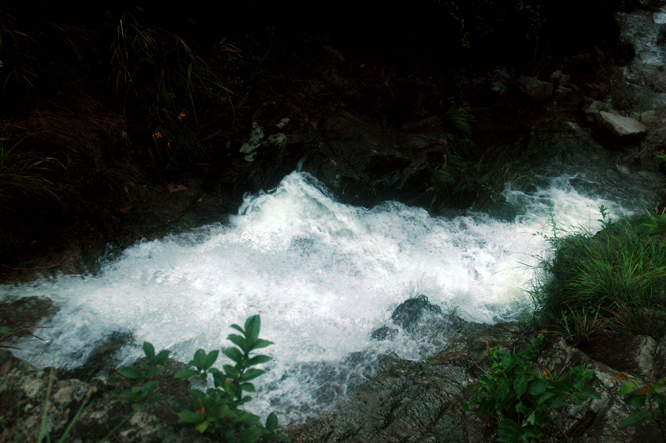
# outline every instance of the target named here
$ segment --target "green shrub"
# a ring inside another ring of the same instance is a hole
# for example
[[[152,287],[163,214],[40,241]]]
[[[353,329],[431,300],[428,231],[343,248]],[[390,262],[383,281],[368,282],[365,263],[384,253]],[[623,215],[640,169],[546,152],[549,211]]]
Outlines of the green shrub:
[[[192,409],[183,410],[178,414],[180,423],[191,425],[200,433],[214,433],[226,443],[250,443],[275,440],[290,441],[287,437],[276,432],[278,421],[276,414],[271,412],[264,425],[257,416],[239,408],[253,398],[244,393],[255,393],[255,388],[251,381],[264,374],[265,370],[255,368],[255,366],[271,361],[271,357],[264,355],[250,355],[255,351],[273,344],[272,342],[259,338],[260,326],[260,316],[254,315],[247,319],[243,328],[235,324],[230,326],[242,334],[229,334],[228,339],[236,346],[224,349],[223,353],[235,363],[223,365],[223,371],[213,367],[219,355],[219,351],[215,350],[208,353],[202,349],[197,350],[189,363],[190,369],[184,369],[175,374],[175,378],[184,379],[191,377],[197,377],[207,385],[211,377],[213,386],[204,392],[196,389],[190,390],[192,398]],[[151,343],[144,342],[143,347],[147,360],[139,364],[139,368],[131,367],[121,368],[118,373],[137,382],[137,386],[115,395],[124,399],[134,410],[138,410],[141,404],[158,386],[158,381],[150,380],[161,373],[159,366],[168,360],[169,352],[164,350],[157,355]],[[113,434],[131,415],[130,413],[106,438]]]
[[[593,371],[586,370],[583,365],[571,368],[566,376],[550,374],[546,371],[540,372],[532,363],[537,357],[544,339],[543,334],[531,339],[529,346],[524,351],[513,353],[495,348],[488,349],[489,358],[493,363],[492,372],[479,378],[478,383],[468,386],[473,396],[472,401],[467,403],[463,409],[468,410],[476,404],[478,417],[491,417],[497,420],[498,442],[508,443],[517,442],[530,442],[543,436],[542,429],[549,424],[549,410],[564,407],[569,400],[579,403],[588,398],[600,398],[599,394],[590,386],[585,383],[595,376]]]
[[[652,383],[646,383],[641,386],[637,383],[633,381],[629,381],[623,384],[617,395],[624,396],[624,402],[634,408],[640,408],[628,416],[622,423],[622,429],[629,427],[635,427],[653,420],[658,424],[662,437],[666,441],[666,433],[664,429],[666,414],[666,378]],[[626,373],[613,378],[614,381],[620,381],[627,378]]]

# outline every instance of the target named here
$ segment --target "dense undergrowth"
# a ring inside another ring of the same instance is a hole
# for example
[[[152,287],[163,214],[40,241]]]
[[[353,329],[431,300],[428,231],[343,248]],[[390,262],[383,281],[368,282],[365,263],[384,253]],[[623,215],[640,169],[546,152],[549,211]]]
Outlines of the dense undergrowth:
[[[553,329],[575,344],[590,338],[597,331],[606,328],[659,338],[666,324],[666,246],[655,223],[656,217],[646,215],[614,222],[604,219],[604,229],[596,234],[585,232],[570,235],[556,234],[551,240],[556,249],[556,255],[552,263],[545,264],[546,276],[538,282],[532,295],[536,306],[535,317],[540,326]]]
[[[252,115],[263,103],[279,97],[273,85],[287,81],[275,72],[278,66],[294,66],[310,60],[313,52],[329,45],[390,66],[423,65],[444,75],[445,97],[454,97],[451,106],[436,106],[445,123],[460,120],[456,112],[469,110],[461,85],[474,89],[473,82],[455,80],[469,64],[487,67],[501,60],[519,65],[526,74],[535,75],[550,53],[559,58],[595,44],[605,50],[618,43],[613,15],[614,11],[635,6],[637,1],[595,0],[584,5],[538,0],[519,2],[421,0],[406,7],[400,4],[368,8],[370,15],[342,2],[322,3],[323,15],[291,4],[261,4],[245,1],[213,5],[201,2],[111,1],[81,5],[69,2],[9,0],[0,5],[0,212],[7,215],[0,220],[0,256],[15,259],[17,251],[64,227],[101,232],[107,238],[121,226],[121,210],[132,205],[132,198],[150,184],[180,174],[222,174],[239,153],[239,147],[251,131]],[[434,199],[442,200],[451,182],[465,171],[464,145],[469,139],[469,128],[457,127],[450,146],[459,145],[433,169],[430,186]],[[294,102],[292,108],[306,109],[311,105]],[[422,51],[429,63],[413,58]],[[586,26],[562,26],[572,21]],[[559,30],[568,28],[566,39]]]
[[[532,330],[539,329],[560,335],[571,344],[593,343],[596,335],[606,329],[648,336],[660,341],[666,330],[666,251],[664,214],[644,215],[612,222],[601,207],[603,229],[595,234],[588,231],[567,232],[554,226],[553,236],[548,238],[556,250],[554,259],[543,263],[545,273],[536,284],[532,294],[535,305]],[[543,430],[554,424],[552,417],[555,410],[573,402],[602,398],[588,383],[595,374],[581,365],[570,369],[568,374],[552,374],[536,362],[545,335],[539,333],[523,351],[511,352],[489,348],[489,359],[493,362],[492,371],[469,386],[473,400],[467,403],[466,409],[474,408],[478,415],[489,420],[497,435],[496,441],[505,443],[538,441],[544,434]],[[626,371],[612,378],[613,382],[624,382],[616,394],[630,407],[630,414],[622,420],[621,428],[634,427],[651,421],[655,422],[662,438],[666,438],[666,379],[655,380],[630,377]]]

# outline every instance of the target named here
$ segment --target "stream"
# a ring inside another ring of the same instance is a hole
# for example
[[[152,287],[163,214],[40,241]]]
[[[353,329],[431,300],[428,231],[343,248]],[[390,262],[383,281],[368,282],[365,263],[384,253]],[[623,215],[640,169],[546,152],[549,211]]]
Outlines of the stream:
[[[60,310],[43,324],[38,339],[25,342],[14,354],[36,365],[72,369],[84,364],[96,348],[113,337],[122,337],[123,346],[108,363],[109,369],[127,364],[142,356],[141,343],[149,340],[157,349],[170,349],[174,358],[187,363],[198,348],[211,350],[232,345],[226,338],[233,323],[242,325],[248,315],[261,314],[261,336],[276,343],[263,351],[274,359],[266,365],[267,374],[257,380],[258,393],[248,408],[264,416],[275,409],[284,421],[299,421],[330,408],[354,382],[366,376],[379,356],[392,352],[405,359],[419,360],[445,345],[446,334],[431,339],[401,333],[392,340],[377,342],[370,337],[373,329],[392,324],[391,315],[396,307],[410,297],[423,296],[446,313],[454,312],[465,320],[488,323],[518,319],[532,308],[529,292],[540,263],[552,254],[547,238],[555,233],[595,231],[601,228],[601,206],[613,220],[657,205],[660,186],[658,178],[632,169],[620,160],[621,154],[609,152],[571,129],[518,135],[511,145],[491,149],[478,167],[480,198],[463,215],[432,217],[426,210],[388,201],[369,209],[340,203],[311,174],[294,171],[274,189],[245,197],[244,202],[228,223],[203,226],[190,232],[135,244],[112,260],[101,259],[101,270],[93,275],[62,275],[25,284],[0,286],[0,299],[31,296],[51,298]]]

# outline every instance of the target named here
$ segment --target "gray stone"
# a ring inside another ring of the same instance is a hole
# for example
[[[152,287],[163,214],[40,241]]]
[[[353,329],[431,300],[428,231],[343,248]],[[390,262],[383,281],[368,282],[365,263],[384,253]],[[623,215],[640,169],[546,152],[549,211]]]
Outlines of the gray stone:
[[[544,82],[534,77],[523,77],[519,77],[519,81],[522,86],[522,90],[536,102],[542,102],[547,100],[553,96],[554,84],[549,82]]]
[[[383,326],[372,331],[371,336],[372,339],[379,341],[393,340],[399,332],[397,329],[388,327],[389,326]]]
[[[571,76],[563,73],[561,70],[556,70],[558,71],[553,72],[550,77],[551,82],[555,83],[561,86],[566,86],[569,82],[571,78]]]
[[[637,120],[630,117],[623,116],[613,113],[604,111],[600,111],[598,115],[598,121],[600,128],[608,134],[621,141],[635,141],[639,140],[647,135],[648,129],[644,124]]]

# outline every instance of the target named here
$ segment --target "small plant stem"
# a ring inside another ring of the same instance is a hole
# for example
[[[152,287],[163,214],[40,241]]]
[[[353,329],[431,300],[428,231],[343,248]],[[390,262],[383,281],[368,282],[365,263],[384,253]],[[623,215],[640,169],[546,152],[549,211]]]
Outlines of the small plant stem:
[[[64,443],[65,439],[71,430],[81,414],[88,402],[91,398],[93,393],[95,392],[95,388],[89,388],[89,391],[84,401],[80,407],[77,412],[68,425],[60,439],[59,439],[58,443]]]
[[[558,430],[564,437],[569,442],[571,442],[572,441],[570,437],[564,432],[557,422],[554,421],[551,415],[548,411],[543,411],[547,413],[546,414],[551,423],[553,423]]]
[[[48,432],[48,425],[47,421],[48,417],[49,399],[52,389],[54,378],[54,369],[52,365],[49,377],[49,381],[45,400],[43,410],[42,419],[39,432],[37,443],[41,443],[44,438]]]
[[[122,427],[122,425],[132,417],[134,413],[134,411],[129,414],[117,425],[100,441],[100,443],[104,443],[108,441],[108,440],[118,429]]]

